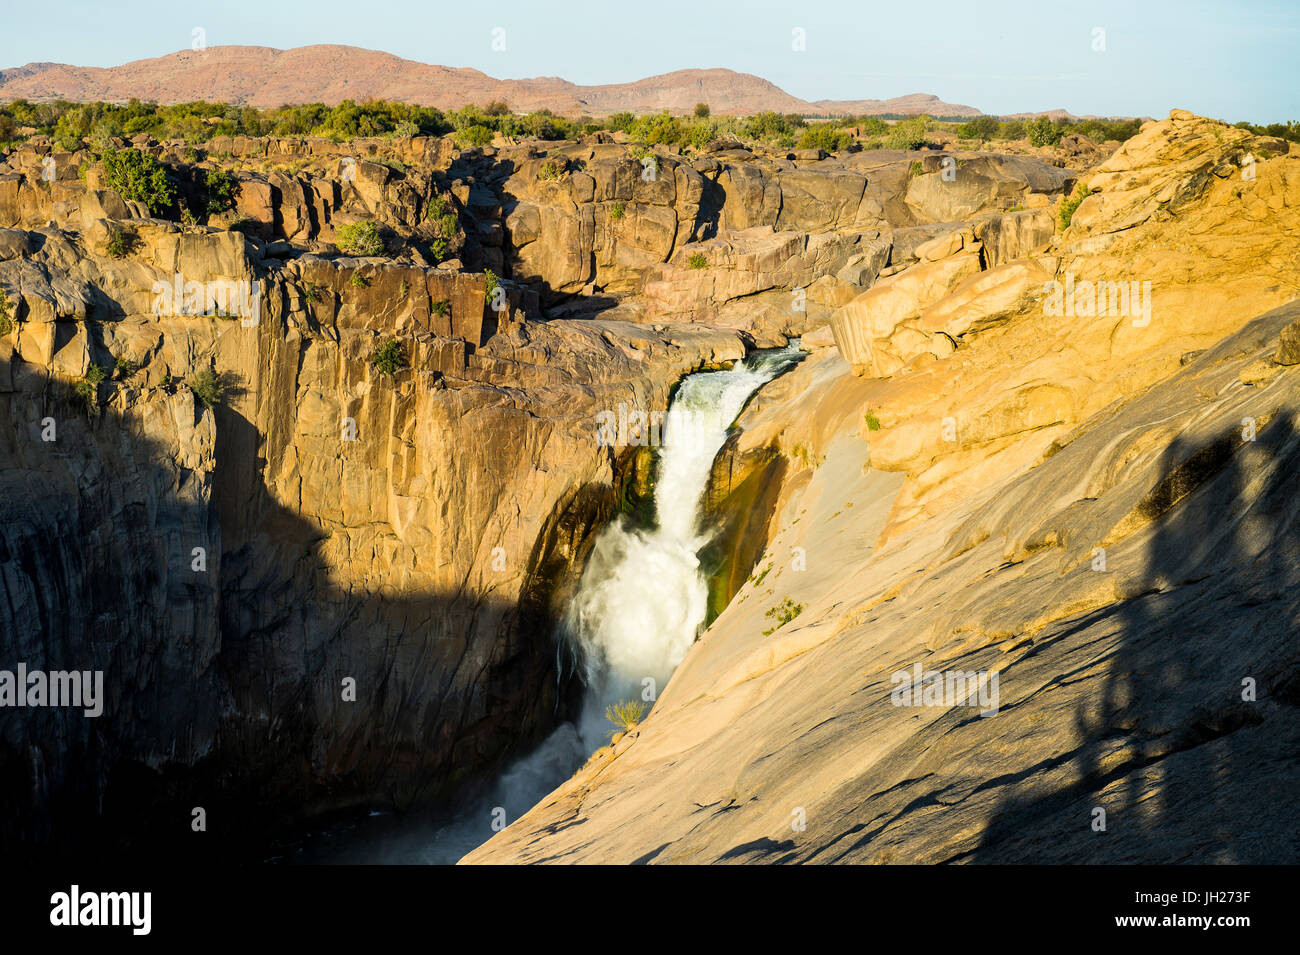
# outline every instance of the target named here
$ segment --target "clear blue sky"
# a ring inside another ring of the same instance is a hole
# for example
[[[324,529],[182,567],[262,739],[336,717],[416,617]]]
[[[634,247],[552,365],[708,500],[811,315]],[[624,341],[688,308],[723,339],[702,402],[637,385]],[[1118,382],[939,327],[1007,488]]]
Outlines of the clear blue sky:
[[[0,44],[0,68],[44,60],[102,67],[190,48],[193,28],[203,28],[208,45],[241,44],[286,48],[316,43],[339,43],[377,49],[425,62],[476,68],[498,78],[557,76],[583,84],[621,82],[688,67],[723,67],[760,75],[805,100],[881,98],[924,91],[995,114],[1063,107],[1080,114],[1161,116],[1174,106],[1232,121],[1267,122],[1300,118],[1300,0],[1240,0],[1236,2],[997,0],[888,0],[727,0],[620,0],[407,2],[403,0],[229,0],[220,3],[167,0],[6,0]],[[806,52],[791,50],[792,29],[805,30]],[[492,29],[505,29],[506,50],[492,51]],[[1094,52],[1094,27],[1105,31],[1105,52]]]

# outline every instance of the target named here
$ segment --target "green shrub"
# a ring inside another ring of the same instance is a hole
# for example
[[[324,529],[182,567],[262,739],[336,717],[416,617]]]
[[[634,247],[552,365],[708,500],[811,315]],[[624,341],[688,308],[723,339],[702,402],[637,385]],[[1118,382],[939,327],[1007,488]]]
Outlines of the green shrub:
[[[447,252],[448,244],[446,239],[438,237],[430,241],[428,247],[435,264],[444,260]]]
[[[619,201],[614,203],[609,212],[609,218],[617,220],[623,218],[625,213],[625,206],[623,202]]]
[[[1002,140],[1017,140],[1025,138],[1027,129],[1026,124],[1023,120],[1012,120],[1000,124],[996,139]]]
[[[679,144],[683,141],[685,130],[680,120],[665,110],[658,114],[650,114],[636,118],[629,130],[629,136],[636,141],[649,145],[670,145]]]
[[[487,269],[484,274],[485,276],[485,303],[491,305],[494,294],[499,285],[498,278],[491,269]]]
[[[517,122],[519,130],[530,137],[545,140],[558,140],[568,138],[574,135],[569,122],[553,113],[548,109],[542,109],[531,113]]]
[[[880,421],[869,409],[865,414],[865,423],[869,431],[878,431],[882,428]]]
[[[1079,133],[1099,143],[1111,140],[1123,142],[1137,134],[1141,125],[1141,119],[1116,120],[1089,119],[1080,121],[1070,126],[1066,131]]]
[[[1088,195],[1092,194],[1092,190],[1081,184],[1076,189],[1073,196],[1063,200],[1058,215],[1059,220],[1062,230],[1068,229],[1077,208]]]
[[[894,124],[886,135],[884,142],[885,148],[910,151],[918,149],[926,143],[926,134],[928,127],[928,119],[924,117],[915,117],[910,119],[900,121]]]
[[[919,160],[913,160],[909,166],[909,178],[919,176],[923,174],[923,163]]]
[[[773,617],[777,621],[773,626],[763,631],[763,635],[769,635],[797,617],[803,611],[803,605],[795,603],[788,596],[782,603],[767,610],[764,616]]]
[[[111,233],[106,247],[106,251],[109,256],[113,258],[122,258],[128,254],[133,243],[132,238],[125,232],[121,230],[116,230]]]
[[[375,223],[369,219],[344,226],[338,230],[338,247],[347,254],[358,256],[378,256],[384,251],[384,243]]]
[[[980,116],[958,126],[957,135],[964,139],[972,139],[989,140],[994,138],[998,135],[1000,124],[997,118],[992,116]]]
[[[151,214],[157,215],[174,206],[176,191],[164,169],[155,157],[136,149],[109,150],[102,157],[107,185],[125,199],[145,203]]]
[[[389,338],[375,352],[372,360],[373,364],[380,374],[390,377],[394,376],[399,369],[405,366],[406,360],[402,344],[396,338]]]
[[[350,279],[350,285],[355,288],[366,288],[369,284],[367,280],[358,272],[354,272]]]
[[[1051,146],[1056,145],[1063,133],[1063,129],[1046,116],[1040,116],[1029,123],[1026,131],[1030,144],[1036,147]]]
[[[688,266],[692,269],[703,269],[707,267],[707,259],[703,253],[697,252],[691,255],[688,260]]]
[[[426,221],[433,222],[435,235],[448,239],[454,236],[458,229],[458,219],[454,209],[443,195],[434,194],[430,199],[426,208]]]
[[[436,300],[431,303],[431,309],[434,314],[445,317],[449,312],[450,308],[448,300]]]
[[[612,131],[629,132],[636,119],[635,115],[630,112],[624,111],[611,114],[606,120],[606,127]]]
[[[818,148],[828,152],[834,152],[846,149],[853,141],[852,135],[836,127],[831,123],[819,123],[807,127],[801,134],[796,142],[796,147],[802,149],[809,149]]]
[[[11,306],[4,290],[0,288],[0,337],[9,335],[12,331],[14,326],[11,316]]]
[[[234,197],[239,183],[226,171],[219,169],[212,169],[207,171],[204,179],[206,216],[210,217],[226,211],[234,206]]]
[[[409,282],[404,279],[400,282],[398,294],[401,299],[405,299],[409,296],[410,287]]]
[[[222,394],[222,386],[219,378],[211,368],[205,368],[191,374],[185,383],[196,398],[207,408],[211,408],[221,400]]]
[[[771,111],[762,111],[745,118],[741,132],[747,138],[774,142],[780,144],[793,144],[795,131],[805,125],[801,115],[784,115]]]
[[[694,116],[698,119],[705,119],[709,117],[711,113],[711,110],[708,104],[703,102],[698,102],[694,108]]]
[[[124,355],[118,355],[115,360],[115,372],[118,379],[124,379],[129,377],[134,374],[137,368],[136,363],[128,357]]]
[[[1280,138],[1293,142],[1300,143],[1300,121],[1292,120],[1283,123],[1275,123],[1264,125],[1258,125],[1243,121],[1233,124],[1236,127],[1258,135]],[[1109,124],[1112,128],[1112,132],[1121,132],[1125,131],[1121,121],[1113,121]],[[1117,135],[1111,135],[1106,138],[1118,139],[1127,138]],[[1140,125],[1140,121],[1132,120],[1133,125]],[[1129,136],[1137,132],[1136,128]],[[1084,121],[1088,122],[1100,122],[1098,121]]]
[[[442,214],[433,220],[436,237],[447,239],[454,237],[458,229],[458,218],[454,212],[447,212]]]
[[[567,172],[567,164],[563,158],[549,158],[543,162],[538,174],[538,179],[545,181],[557,181],[563,179]]]
[[[702,150],[713,140],[718,137],[719,125],[715,121],[704,119],[706,120],[696,120],[691,126],[685,138],[686,143],[697,150]]]
[[[606,718],[618,728],[612,734],[626,733],[639,724],[646,711],[646,705],[639,701],[624,701],[607,706]]]
[[[462,129],[455,134],[456,142],[463,148],[479,148],[489,145],[495,136],[493,129],[483,125],[475,124]]]
[[[83,402],[88,412],[93,416],[98,415],[98,386],[107,376],[106,370],[93,362],[89,367],[85,376],[74,383],[74,392]]]

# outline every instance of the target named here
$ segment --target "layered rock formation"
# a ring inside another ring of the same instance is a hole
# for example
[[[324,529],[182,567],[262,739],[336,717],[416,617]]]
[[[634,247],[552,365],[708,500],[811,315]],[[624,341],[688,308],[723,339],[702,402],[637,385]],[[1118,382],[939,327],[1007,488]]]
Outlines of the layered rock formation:
[[[1080,204],[1068,229],[1047,237],[1034,209],[931,237],[911,267],[885,278],[834,313],[834,350],[821,331],[807,337],[814,356],[761,392],[741,418],[718,500],[765,467],[781,485],[756,571],[684,660],[648,718],[520,820],[467,857],[466,862],[1295,862],[1297,673],[1294,581],[1300,380],[1295,377],[1300,261],[1300,156],[1281,145],[1179,111],[1145,129],[1082,182],[1097,191]]]
[[[433,806],[461,794],[564,716],[575,686],[556,665],[553,625],[600,526],[646,487],[648,455],[599,443],[598,411],[663,409],[679,377],[802,333],[813,356],[757,395],[715,465],[707,510],[724,530],[710,555],[714,622],[645,722],[472,860],[977,859],[1067,851],[1109,860],[1111,849],[1051,830],[1083,798],[1131,821],[1163,800],[1196,820],[1211,812],[1193,798],[1219,757],[1262,759],[1281,781],[1293,662],[1277,628],[1292,610],[1274,554],[1287,554],[1293,311],[1270,311],[1297,297],[1299,162],[1280,144],[1176,111],[1089,172],[1016,157],[950,153],[760,154],[726,144],[691,158],[594,139],[459,152],[446,140],[227,140],[198,151],[141,137],[134,145],[166,161],[184,201],[200,202],[205,171],[226,168],[240,181],[234,209],[200,225],[164,221],[112,191],[94,158],[31,143],[0,166],[0,443],[0,559],[5,646],[31,667],[103,669],[110,696],[98,721],[54,709],[3,722],[5,838],[58,842],[100,834],[110,842],[166,841],[202,805],[234,846],[346,806]],[[889,706],[890,675],[913,664],[1003,673],[999,715]],[[1211,601],[1243,636],[1226,657],[1208,632],[1171,657],[1172,633],[1205,617]],[[383,255],[341,255],[343,225],[377,223]],[[1243,709],[1195,661],[1256,682],[1257,704]],[[1216,805],[1270,819],[1235,779],[1215,786]],[[1078,182],[1095,189],[1058,233],[1058,209]],[[1182,858],[1214,858],[1204,838],[1179,835]],[[788,598],[802,608],[769,636],[772,608]],[[1164,848],[1133,840],[1115,858],[1148,858]],[[1041,821],[1023,838],[1006,828],[1022,809]],[[957,826],[935,828],[933,808],[951,803]]]
[[[700,327],[524,321],[521,311],[487,309],[483,275],[348,258],[269,258],[243,235],[136,218],[133,250],[120,259],[96,254],[95,231],[2,230],[0,279],[7,305],[1,356],[4,406],[3,540],[5,652],[35,668],[103,670],[109,694],[102,719],[52,709],[3,723],[7,838],[156,841],[172,851],[192,806],[203,806],[236,850],[287,820],[356,804],[422,805],[444,798],[544,731],[563,712],[567,674],[557,673],[552,622],[596,532],[615,510],[626,452],[600,446],[592,421],[607,407],[662,408],[680,375],[745,354],[736,332]],[[210,303],[157,307],[177,275],[208,290],[250,282],[257,310],[214,314]],[[212,369],[226,396],[208,410],[183,383]],[[406,361],[389,377],[371,359],[389,338],[402,343]],[[114,369],[103,385],[84,378],[91,366]]]

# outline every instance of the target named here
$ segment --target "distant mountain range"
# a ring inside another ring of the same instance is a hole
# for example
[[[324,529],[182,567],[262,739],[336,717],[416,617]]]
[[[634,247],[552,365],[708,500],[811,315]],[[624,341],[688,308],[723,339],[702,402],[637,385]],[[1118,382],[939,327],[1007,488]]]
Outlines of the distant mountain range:
[[[766,110],[807,115],[925,113],[934,116],[972,116],[981,112],[976,107],[944,102],[934,95],[917,93],[885,100],[801,100],[758,76],[721,69],[683,70],[621,84],[581,86],[556,77],[501,81],[474,69],[436,66],[346,45],[315,45],[286,50],[252,46],[220,46],[180,52],[105,68],[39,62],[0,71],[0,102],[21,98],[36,100],[123,101],[133,97],[164,104],[200,100],[269,107],[310,102],[336,104],[343,100],[387,99],[447,109],[502,100],[517,112],[548,108],[557,113],[603,115],[615,112],[690,111],[699,102],[708,103],[715,114],[748,114]]]

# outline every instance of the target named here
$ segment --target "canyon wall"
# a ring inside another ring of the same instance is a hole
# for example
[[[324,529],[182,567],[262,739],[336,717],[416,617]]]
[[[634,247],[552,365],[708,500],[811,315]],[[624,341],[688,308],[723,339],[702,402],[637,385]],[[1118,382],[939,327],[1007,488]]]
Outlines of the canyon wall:
[[[753,574],[688,654],[649,716],[524,817],[468,856],[465,862],[821,862],[1294,863],[1298,681],[1296,567],[1300,295],[1300,156],[1294,148],[1176,110],[1080,178],[1091,189],[1064,230],[1012,257],[986,253],[1020,228],[958,228],[935,238],[913,267],[883,279],[834,311],[831,327],[805,337],[814,354],[791,373],[765,387],[740,418],[731,459],[760,462],[775,451],[784,461],[766,549]],[[1108,283],[1141,290],[1114,309]],[[714,482],[720,500],[736,485],[729,469]],[[1052,290],[1070,289],[1071,309],[1056,308]]]
[[[813,357],[755,397],[714,469],[708,512],[724,530],[712,555],[714,623],[646,723],[474,858],[639,857],[687,858],[696,843],[679,834],[681,800],[638,839],[607,837],[656,785],[631,769],[670,778],[707,755],[752,780],[730,794],[700,773],[700,803],[728,809],[705,830],[721,858],[774,818],[732,809],[768,795],[767,753],[802,754],[785,729],[811,717],[820,694],[841,700],[865,652],[878,669],[912,658],[914,640],[987,650],[1016,628],[995,559],[1005,528],[980,530],[976,503],[1069,457],[1071,434],[1176,373],[1187,356],[1239,333],[1249,319],[1293,298],[1295,160],[1241,131],[1184,116],[1149,127],[1098,171],[1065,170],[1037,160],[983,154],[755,152],[725,142],[690,158],[592,137],[580,143],[520,143],[462,153],[447,140],[215,139],[201,149],[139,137],[133,145],[167,162],[187,208],[200,208],[206,171],[227,169],[240,183],[233,208],[199,223],[163,219],[112,191],[96,157],[29,143],[0,166],[0,394],[4,467],[0,475],[0,629],[7,654],[33,668],[104,671],[104,716],[48,708],[5,720],[0,738],[5,839],[179,848],[199,805],[232,853],[334,811],[364,806],[424,807],[462,796],[566,715],[576,687],[557,662],[553,628],[598,528],[644,491],[646,454],[599,442],[598,411],[664,409],[679,377],[802,333]],[[1045,315],[1035,290],[1066,273],[1153,281],[1159,303],[1149,328]],[[1232,372],[1250,386],[1289,379],[1264,357],[1284,323],[1277,312],[1248,343],[1257,361]],[[906,608],[896,597],[967,536],[973,550]],[[575,836],[545,831],[593,786],[605,809]],[[343,255],[343,226],[376,223],[383,255]],[[1059,235],[1055,212],[1079,180],[1098,188]],[[1041,600],[1053,621],[1072,606],[1105,607],[1105,590]],[[888,739],[894,710],[862,714],[852,740]],[[770,604],[790,595],[807,606],[770,637]],[[866,625],[873,599],[897,613],[897,641]],[[1242,362],[1231,363],[1175,393],[1188,402]],[[1258,176],[1243,187],[1238,162],[1246,148],[1259,153]],[[807,554],[807,574],[783,566],[796,545]],[[208,372],[221,397],[189,387]],[[1156,478],[1135,470],[1125,494]],[[891,768],[861,784],[888,788]]]

